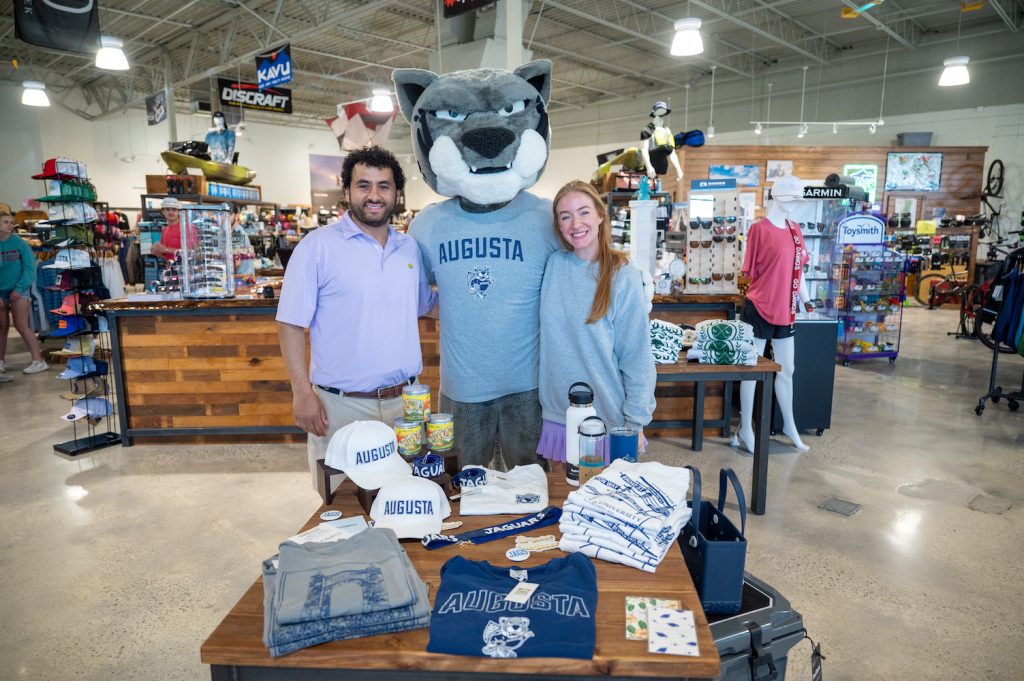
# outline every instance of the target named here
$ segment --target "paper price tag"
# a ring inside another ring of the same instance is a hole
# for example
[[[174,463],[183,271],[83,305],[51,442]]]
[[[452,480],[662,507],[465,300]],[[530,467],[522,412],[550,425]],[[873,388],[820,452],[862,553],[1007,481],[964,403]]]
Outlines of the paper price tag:
[[[519,582],[509,593],[504,599],[512,603],[523,604],[527,603],[539,585],[535,583],[523,582]]]

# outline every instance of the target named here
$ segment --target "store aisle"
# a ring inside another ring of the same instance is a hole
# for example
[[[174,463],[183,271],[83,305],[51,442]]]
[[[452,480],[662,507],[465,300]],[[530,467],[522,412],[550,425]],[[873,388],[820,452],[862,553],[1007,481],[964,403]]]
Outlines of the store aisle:
[[[789,597],[827,656],[825,674],[829,681],[866,679],[1018,679],[1024,664],[1019,566],[1024,560],[1024,412],[1010,413],[1003,402],[977,418],[971,410],[988,383],[989,351],[975,343],[945,337],[956,323],[952,312],[908,309],[902,353],[895,365],[876,360],[838,369],[833,428],[821,437],[806,436],[812,451],[800,454],[776,441],[770,466],[768,515],[748,520],[748,569]],[[261,560],[306,519],[319,502],[308,486],[303,445],[165,446],[113,447],[73,463],[53,455],[51,443],[68,438],[68,426],[56,420],[67,408],[56,396],[64,386],[52,371],[28,377],[19,372],[0,388],[0,503],[5,521],[0,598],[0,679],[208,679],[197,655],[200,643],[255,577]],[[718,465],[732,465],[748,485],[751,460],[711,437],[700,455],[688,451],[688,440],[653,440],[651,456],[666,463],[698,465],[705,473],[707,495]],[[829,495],[864,505],[848,519],[816,508]],[[792,652],[788,679],[808,678],[806,642]],[[1003,363],[1003,384],[1019,383],[1024,360],[1012,356]],[[7,365],[18,368],[28,360],[20,339],[12,338]]]

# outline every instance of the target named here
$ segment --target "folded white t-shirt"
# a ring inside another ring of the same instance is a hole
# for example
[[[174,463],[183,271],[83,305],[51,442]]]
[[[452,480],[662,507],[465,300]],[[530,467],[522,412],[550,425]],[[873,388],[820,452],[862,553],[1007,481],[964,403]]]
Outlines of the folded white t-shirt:
[[[486,475],[486,484],[480,486],[463,489],[460,504],[460,515],[492,515],[509,514],[522,515],[539,512],[548,506],[548,493],[546,472],[537,463],[524,466],[518,466],[507,472],[501,472],[484,468]]]

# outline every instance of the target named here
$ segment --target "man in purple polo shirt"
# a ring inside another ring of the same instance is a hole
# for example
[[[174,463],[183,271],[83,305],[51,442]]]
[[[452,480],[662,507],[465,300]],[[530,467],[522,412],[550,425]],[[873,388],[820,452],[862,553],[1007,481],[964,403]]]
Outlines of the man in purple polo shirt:
[[[390,424],[402,414],[402,388],[415,380],[422,368],[417,318],[432,310],[438,299],[422,271],[419,247],[413,239],[392,229],[389,222],[406,177],[393,154],[377,146],[351,152],[343,162],[342,183],[350,208],[338,222],[314,230],[297,245],[288,264],[276,316],[282,354],[289,373],[296,424],[308,433],[307,446],[313,486],[317,490],[317,460],[325,458],[327,444],[336,430],[356,420],[379,420]],[[305,328],[309,328],[311,366],[307,366]]]

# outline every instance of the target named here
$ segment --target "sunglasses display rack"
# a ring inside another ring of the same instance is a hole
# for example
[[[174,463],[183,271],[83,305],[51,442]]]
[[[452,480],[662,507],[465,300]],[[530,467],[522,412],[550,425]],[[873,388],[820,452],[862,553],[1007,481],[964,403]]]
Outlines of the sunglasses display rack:
[[[88,178],[86,164],[59,158],[44,163],[42,174],[32,177],[44,181],[46,195],[39,200],[48,206],[48,218],[56,228],[48,243],[57,249],[55,257],[37,270],[36,288],[40,291],[50,328],[50,337],[64,340],[63,348],[48,353],[52,362],[65,364],[57,378],[66,381],[68,389],[60,395],[66,402],[66,414],[60,418],[72,425],[72,439],[52,445],[55,452],[66,457],[73,457],[121,442],[116,420],[116,401],[109,382],[110,347],[105,322],[89,309],[90,304],[110,294],[103,282],[101,269],[94,261],[93,235],[97,219],[95,190]]]
[[[692,191],[688,214],[682,222],[685,227],[686,271],[683,278],[685,294],[708,294],[737,293],[739,272],[742,265],[742,242],[745,231],[745,222],[742,217],[736,192],[709,192],[703,195]]]
[[[846,367],[854,360],[886,358],[893,363],[898,355],[900,342],[904,291],[904,255],[881,245],[868,246],[847,246],[837,252],[836,262],[832,265],[834,280],[833,296],[838,315],[838,331],[837,356]]]
[[[234,285],[232,235],[229,210],[220,207],[199,205],[180,209],[182,256],[179,275],[182,297],[188,299],[234,298]]]

